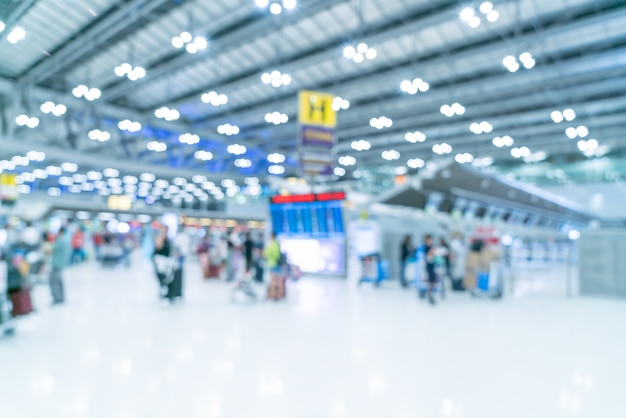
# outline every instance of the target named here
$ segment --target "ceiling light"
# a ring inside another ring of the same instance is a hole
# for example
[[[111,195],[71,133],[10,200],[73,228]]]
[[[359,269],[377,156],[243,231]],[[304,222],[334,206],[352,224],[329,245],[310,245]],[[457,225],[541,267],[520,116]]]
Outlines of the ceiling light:
[[[452,152],[452,148],[449,144],[445,143],[441,143],[443,144],[437,144],[432,147],[433,152],[439,155],[448,154]]]
[[[171,42],[174,47],[178,49],[185,47],[186,51],[191,54],[194,54],[207,48],[208,44],[206,39],[200,36],[193,37],[190,32],[184,31],[179,35],[172,38]]]
[[[286,159],[285,155],[278,153],[272,153],[267,156],[267,161],[274,164],[279,164],[284,163]]]
[[[377,57],[377,51],[373,48],[369,47],[366,43],[360,43],[355,47],[351,45],[344,47],[343,54],[346,59],[350,59],[356,63],[362,63],[365,59],[372,60]]]
[[[556,110],[551,113],[551,117],[554,123],[560,123],[564,120],[564,116],[563,115],[560,111]]]
[[[214,91],[210,91],[210,92],[202,94],[201,99],[202,103],[210,104],[216,107],[222,105],[228,104],[228,97],[224,94],[219,94]]]
[[[271,113],[267,113],[265,116],[265,120],[267,123],[271,123],[275,125],[277,125],[288,122],[288,116],[285,114],[276,111]]]
[[[478,135],[484,133],[491,133],[493,129],[493,126],[489,123],[485,121],[483,121],[479,123],[472,123],[469,128],[469,130],[473,133]]]
[[[480,167],[478,168],[491,166],[493,163],[493,158],[489,157],[485,157],[481,158],[475,158],[472,164],[475,167]]]
[[[285,170],[286,169],[282,166],[278,165],[272,165],[268,167],[268,172],[271,174],[275,175],[279,175],[284,174]]]
[[[281,13],[282,11],[282,6],[278,3],[273,3],[270,7],[270,12],[275,15],[277,15]]]
[[[220,134],[224,135],[231,136],[239,134],[240,130],[239,127],[226,123],[228,124],[223,124],[218,126],[217,131]]]
[[[16,117],[15,121],[18,126],[25,126],[32,129],[37,127],[40,123],[39,118],[35,117],[30,117],[26,115],[23,114]]]
[[[465,7],[467,8],[462,9],[460,13],[460,17],[462,21],[468,22],[471,18],[475,16],[475,12],[473,8],[469,7]]]
[[[583,138],[587,136],[588,136],[589,132],[588,128],[585,126],[579,126],[576,128],[576,132],[579,137]]]
[[[134,122],[127,119],[123,120],[118,123],[118,127],[120,130],[127,131],[133,133],[138,132],[140,131],[142,127],[140,123],[138,122]]]
[[[6,26],[4,22],[2,21],[0,21],[0,32],[3,32]]]
[[[261,79],[264,84],[268,84],[273,86],[277,88],[282,86],[286,86],[290,84],[292,80],[290,74],[284,74],[277,70],[276,70],[262,74]]]
[[[194,153],[194,157],[199,160],[206,161],[212,160],[213,159],[213,155],[211,152],[203,150],[199,150]]]
[[[493,10],[493,4],[490,2],[486,1],[481,4],[479,8],[480,12],[484,14],[487,14]]]
[[[234,165],[239,168],[250,168],[252,165],[252,163],[250,159],[242,158],[235,160]]]
[[[502,62],[509,72],[517,72],[520,68],[520,61],[525,69],[530,69],[534,67],[536,63],[532,56],[530,52],[525,52],[519,55],[519,62],[517,58],[512,55],[505,57]]]
[[[568,127],[565,132],[568,138],[573,139],[577,137],[578,135],[576,128],[572,127]]]
[[[473,17],[469,19],[468,24],[471,28],[475,28],[479,27],[481,23],[481,19],[477,16],[473,16]]]
[[[335,175],[340,177],[345,175],[346,174],[346,170],[344,168],[340,167],[335,167],[333,171],[333,172]]]
[[[462,164],[471,163],[474,159],[473,155],[468,153],[460,153],[455,156],[455,161],[458,163]]]
[[[50,101],[47,101],[40,106],[40,110],[44,113],[47,114],[52,114],[55,116],[61,116],[66,113],[67,109],[66,105],[60,104],[56,104]]]
[[[159,152],[163,152],[167,150],[167,146],[165,143],[157,141],[151,141],[146,144],[146,148],[150,151]]]
[[[350,107],[350,103],[349,101],[338,96],[336,96],[333,100],[332,105],[332,109],[337,112],[337,111],[342,110],[346,110]]]
[[[66,162],[61,164],[61,169],[65,172],[71,173],[75,173],[78,169],[78,164]]]
[[[12,30],[7,36],[8,43],[9,42],[15,44],[24,39],[26,34],[25,30],[23,28],[15,26]],[[4,22],[3,24],[3,30],[4,28]]]
[[[405,80],[401,82],[400,87],[402,91],[411,95],[415,95],[419,92],[427,92],[430,87],[429,83],[425,82],[420,78],[416,78],[413,80]]]
[[[529,148],[524,146],[524,147],[515,148],[511,149],[511,155],[515,158],[526,158],[530,156],[531,152]]]
[[[114,72],[118,77],[123,77],[125,76],[132,81],[135,81],[144,77],[145,77],[146,73],[145,69],[142,67],[133,67],[128,63],[124,63],[115,67]]]
[[[192,145],[199,143],[200,139],[199,135],[189,133],[185,133],[180,135],[179,136],[179,142],[183,144]]]
[[[106,131],[102,131],[98,129],[94,129],[94,130],[89,131],[88,135],[89,139],[96,141],[103,142],[109,141],[111,137],[110,133]]]
[[[441,106],[440,111],[442,114],[448,117],[452,117],[455,115],[462,116],[465,112],[465,107],[458,103],[454,103],[451,105],[444,104],[446,105]]]
[[[394,150],[385,150],[387,151],[383,151],[381,155],[383,159],[387,160],[388,161],[398,160],[400,158],[400,154],[398,151]]]
[[[568,109],[563,110],[563,117],[568,121],[572,121],[576,118],[576,114],[573,109],[568,108]]]
[[[247,148],[243,145],[237,144],[232,144],[227,147],[227,151],[229,154],[236,155],[242,155],[246,153],[247,152]]]
[[[356,164],[356,158],[348,155],[349,156],[342,156],[338,158],[338,162],[340,165],[347,166],[352,166]]]
[[[499,19],[500,15],[500,14],[497,10],[493,10],[487,14],[486,17],[489,22],[495,22]]]
[[[407,162],[407,166],[414,169],[423,168],[425,165],[425,161],[419,158],[415,158],[413,159],[409,159]]]
[[[84,98],[89,101],[93,101],[101,97],[101,91],[97,88],[89,88],[84,85],[79,85],[72,90],[73,95],[78,98]]]
[[[293,10],[297,5],[297,1],[295,0],[283,0],[283,7],[288,10]]]
[[[405,134],[405,140],[411,143],[422,142],[426,141],[426,135],[423,133],[419,131],[414,131],[416,132],[409,132]]]
[[[357,151],[365,151],[369,150],[371,147],[371,143],[365,140],[356,140],[351,142],[351,148]]]
[[[156,110],[155,111],[155,116],[160,119],[164,119],[168,121],[172,121],[176,120],[180,118],[180,114],[178,110],[169,108],[164,106]]]
[[[370,121],[370,126],[380,130],[385,128],[389,128],[393,125],[393,121],[385,116],[383,116],[376,118],[372,118]]]

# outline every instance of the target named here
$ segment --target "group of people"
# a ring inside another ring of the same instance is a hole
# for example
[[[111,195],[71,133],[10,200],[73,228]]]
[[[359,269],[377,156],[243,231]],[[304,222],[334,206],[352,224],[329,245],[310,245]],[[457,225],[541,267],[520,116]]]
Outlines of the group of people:
[[[426,296],[431,304],[435,304],[434,293],[436,285],[440,282],[444,287],[443,279],[447,277],[451,282],[453,290],[460,290],[460,284],[462,283],[463,269],[462,265],[465,252],[465,247],[460,236],[454,236],[450,245],[444,237],[440,238],[439,245],[436,245],[432,235],[428,234],[423,237],[423,243],[417,247],[413,244],[411,235],[406,235],[401,244],[399,270],[400,283],[402,287],[408,287],[409,283],[409,279],[407,276],[407,267],[410,261],[416,261],[419,257],[423,257],[424,274],[425,274],[424,280],[427,284]]]

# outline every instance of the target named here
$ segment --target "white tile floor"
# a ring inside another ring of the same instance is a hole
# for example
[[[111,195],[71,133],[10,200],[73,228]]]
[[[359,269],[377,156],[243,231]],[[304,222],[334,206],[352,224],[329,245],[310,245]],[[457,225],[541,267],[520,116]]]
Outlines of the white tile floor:
[[[418,301],[414,294],[387,283],[377,290],[366,285],[361,290],[340,280],[310,279],[297,284],[286,303],[232,304],[227,283],[201,282],[197,266],[187,268],[186,301],[174,306],[163,306],[156,301],[156,286],[149,266],[141,262],[129,270],[104,271],[88,265],[66,272],[68,304],[64,307],[48,308],[48,294],[40,288],[37,294],[39,312],[19,322],[15,337],[0,340],[0,417],[17,418],[45,417],[142,418],[180,417],[279,418],[369,417],[402,418],[464,417],[469,418],[551,418],[565,417],[620,418],[626,417],[626,335],[626,301],[542,297],[509,298],[502,301],[474,300],[456,294],[434,308]]]

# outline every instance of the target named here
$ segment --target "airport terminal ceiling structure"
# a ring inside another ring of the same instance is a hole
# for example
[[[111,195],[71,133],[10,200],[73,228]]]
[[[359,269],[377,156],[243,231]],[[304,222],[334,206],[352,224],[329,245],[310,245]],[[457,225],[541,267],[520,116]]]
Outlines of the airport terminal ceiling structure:
[[[0,7],[0,90],[1,102],[0,160],[32,150],[45,151],[51,164],[71,161],[92,168],[114,167],[150,171],[159,175],[202,173],[235,178],[266,176],[271,165],[283,165],[286,175],[297,173],[297,93],[304,88],[339,95],[336,158],[350,156],[337,178],[350,180],[356,171],[403,168],[414,170],[443,157],[496,172],[511,173],[540,185],[547,182],[618,181],[626,174],[626,117],[626,3],[620,0],[533,0],[478,2],[434,0],[307,0],[294,1],[216,0],[177,1],[167,0],[7,0]]]

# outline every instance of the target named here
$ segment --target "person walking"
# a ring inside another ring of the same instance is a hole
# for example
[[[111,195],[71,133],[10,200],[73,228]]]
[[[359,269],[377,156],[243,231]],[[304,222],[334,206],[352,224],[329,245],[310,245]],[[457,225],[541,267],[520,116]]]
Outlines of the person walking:
[[[279,242],[278,241],[274,232],[272,232],[271,235],[270,240],[265,247],[263,253],[270,271],[270,283],[268,291],[268,299],[279,300],[285,297],[285,285],[282,272],[282,267],[280,263],[282,256]]]
[[[85,237],[84,228],[81,224],[77,229],[72,237],[71,244],[72,250],[71,257],[70,261],[72,265],[82,263],[86,258],[84,249],[85,241]]]
[[[428,290],[427,294],[429,302],[433,305],[435,304],[435,300],[433,295],[437,279],[436,275],[435,264],[436,248],[435,248],[432,235],[426,235],[424,238],[423,253],[425,257],[426,272],[427,274]]]
[[[254,262],[254,250],[255,244],[252,239],[251,232],[248,231],[245,236],[244,247],[245,267],[245,271],[248,275],[253,266]]]
[[[401,244],[400,255],[400,270],[399,274],[401,287],[405,288],[408,286],[406,274],[406,269],[408,261],[411,255],[414,250],[411,241],[411,235],[406,235],[403,240]]]
[[[52,248],[51,267],[51,271],[49,281],[50,288],[54,305],[65,303],[65,294],[62,273],[69,263],[71,256],[71,247],[64,226],[59,231],[56,237]]]

